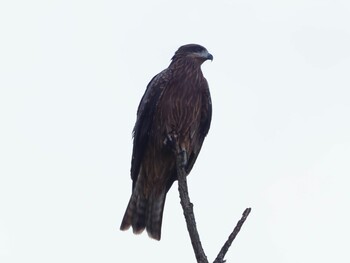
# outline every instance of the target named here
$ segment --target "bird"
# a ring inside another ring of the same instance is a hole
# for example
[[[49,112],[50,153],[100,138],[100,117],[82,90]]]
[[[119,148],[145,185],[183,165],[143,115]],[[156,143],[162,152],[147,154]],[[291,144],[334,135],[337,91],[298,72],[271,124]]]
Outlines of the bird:
[[[212,115],[212,103],[208,83],[201,70],[201,65],[207,60],[214,60],[212,56],[205,47],[197,44],[187,44],[178,48],[171,60],[169,66],[151,79],[137,109],[137,117],[133,132],[133,145],[131,165],[132,193],[119,230],[126,230],[132,227],[134,234],[140,234],[146,229],[149,236],[156,240],[161,240],[161,230],[164,206],[167,193],[177,179],[176,158],[177,151],[175,144],[187,155],[185,167],[186,175],[189,174],[197,158],[210,127]]]

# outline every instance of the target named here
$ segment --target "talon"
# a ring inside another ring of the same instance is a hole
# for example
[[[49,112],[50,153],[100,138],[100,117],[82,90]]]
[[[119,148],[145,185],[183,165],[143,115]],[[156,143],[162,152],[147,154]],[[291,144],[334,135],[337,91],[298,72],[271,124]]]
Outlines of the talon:
[[[163,145],[167,145],[170,146],[174,144],[174,142],[172,137],[169,133],[167,136],[166,134],[166,137],[163,142],[165,144]]]
[[[167,133],[165,140],[164,138],[163,144],[169,147],[173,148],[173,150],[174,150],[178,149],[176,148],[177,138],[178,136],[177,135],[173,133],[169,133],[168,135]]]

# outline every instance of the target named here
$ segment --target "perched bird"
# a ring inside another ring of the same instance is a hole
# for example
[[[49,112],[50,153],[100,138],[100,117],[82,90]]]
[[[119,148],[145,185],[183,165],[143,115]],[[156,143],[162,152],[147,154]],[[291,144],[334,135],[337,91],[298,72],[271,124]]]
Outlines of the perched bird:
[[[131,165],[132,194],[122,221],[120,229],[127,230],[131,225],[135,234],[141,233],[146,228],[149,236],[157,240],[161,239],[161,226],[166,195],[173,183],[177,179],[175,142],[187,154],[186,173],[189,174],[201,149],[203,141],[209,130],[211,121],[212,110],[211,99],[208,84],[201,70],[201,64],[207,60],[213,60],[213,56],[202,46],[195,44],[189,44],[180,47],[175,53],[168,68],[159,73],[150,81],[138,107],[136,123],[133,132],[133,149]]]

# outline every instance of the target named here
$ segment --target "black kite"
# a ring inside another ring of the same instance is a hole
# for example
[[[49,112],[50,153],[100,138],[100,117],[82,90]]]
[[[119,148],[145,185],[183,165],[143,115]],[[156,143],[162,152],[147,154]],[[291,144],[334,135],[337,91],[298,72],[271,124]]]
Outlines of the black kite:
[[[186,151],[188,158],[186,169],[187,174],[189,174],[196,160],[202,146],[203,141],[209,130],[211,121],[212,109],[210,94],[208,84],[201,70],[201,66],[204,61],[213,59],[212,55],[202,46],[195,44],[189,44],[180,47],[172,58],[169,67],[158,74],[150,81],[138,107],[136,123],[133,132],[133,149],[131,165],[131,177],[133,181],[131,198],[122,221],[120,229],[127,230],[131,225],[134,233],[141,233],[145,228],[152,239],[160,240],[163,211],[166,195],[173,183],[177,179],[176,164],[176,152],[174,148],[174,141],[178,142],[182,150]]]

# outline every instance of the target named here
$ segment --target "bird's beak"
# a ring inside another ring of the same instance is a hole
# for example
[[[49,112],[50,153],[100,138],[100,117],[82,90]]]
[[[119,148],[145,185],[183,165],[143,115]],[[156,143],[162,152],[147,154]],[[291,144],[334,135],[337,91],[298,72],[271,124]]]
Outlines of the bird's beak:
[[[213,55],[209,53],[208,52],[207,59],[212,61],[213,59]]]
[[[211,61],[213,60],[213,56],[206,50],[203,50],[203,51],[199,53],[195,53],[195,56],[199,57],[202,61],[203,63],[206,60],[211,60]]]

